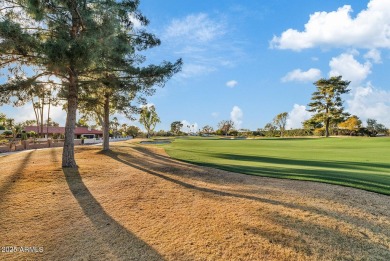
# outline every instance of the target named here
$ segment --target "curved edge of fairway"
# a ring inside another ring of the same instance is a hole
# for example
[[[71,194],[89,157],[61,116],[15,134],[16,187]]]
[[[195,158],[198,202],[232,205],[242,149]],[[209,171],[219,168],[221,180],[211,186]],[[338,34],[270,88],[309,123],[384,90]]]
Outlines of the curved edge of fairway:
[[[280,163],[283,159],[283,152],[280,158],[264,157],[257,158],[265,158],[267,162],[257,162],[257,164],[253,164],[250,159],[257,157],[252,155],[236,154],[237,158],[244,158],[244,160],[237,160],[233,159],[235,155],[219,153],[218,148],[213,150],[202,144],[201,149],[185,150],[177,150],[174,143],[162,146],[167,154],[172,158],[184,162],[196,165],[213,168],[240,174],[279,179],[286,179],[302,181],[316,182],[354,188],[389,196],[390,196],[390,163],[369,163],[354,161],[332,161],[333,159],[329,159],[323,163],[320,161],[311,161],[310,159],[304,158],[295,161],[308,163],[309,166],[295,165],[289,163]],[[337,146],[342,150],[344,143],[336,141]],[[365,154],[365,151],[360,151],[359,154]],[[297,142],[305,142],[304,138]],[[286,159],[287,162],[294,161],[290,159]],[[205,160],[208,156],[213,159]],[[228,140],[223,140],[226,142],[233,142]],[[352,141],[352,145],[358,141]],[[327,148],[331,151],[335,148]],[[349,137],[344,140],[350,140]],[[276,141],[280,143],[281,139]],[[292,140],[294,143],[298,140]],[[352,166],[349,170],[348,166]],[[272,162],[273,160],[279,163]],[[275,141],[274,139],[269,141]],[[288,151],[286,153],[292,153]],[[346,166],[343,166],[344,162]],[[340,138],[335,139],[340,140]]]
[[[360,189],[366,191],[380,194],[390,196],[390,191],[383,189],[371,189],[366,186],[358,185],[355,183],[340,182],[323,179],[310,178],[306,177],[283,176],[282,175],[278,176],[273,175],[261,174],[248,173],[234,170],[235,169],[218,165],[204,163],[200,163],[192,161],[185,160],[173,157],[167,152],[169,156],[177,160],[187,163],[205,167],[218,169],[243,175],[255,176],[262,177],[277,179],[283,179],[300,181],[313,182],[317,182],[325,184],[342,186],[351,188]]]

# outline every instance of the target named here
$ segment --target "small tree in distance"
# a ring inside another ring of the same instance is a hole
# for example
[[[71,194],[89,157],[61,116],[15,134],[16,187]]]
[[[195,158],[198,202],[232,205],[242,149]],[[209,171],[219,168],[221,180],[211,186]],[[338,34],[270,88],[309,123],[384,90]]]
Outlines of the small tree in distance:
[[[212,134],[210,133],[214,132],[214,130],[211,126],[207,125],[203,127],[201,131],[203,134]]]
[[[288,114],[286,111],[275,116],[274,120],[273,118],[273,122],[278,128],[279,126],[280,133],[282,138],[285,130],[285,129],[287,121],[288,115]]]
[[[225,136],[229,133],[229,131],[233,129],[234,127],[234,122],[231,120],[222,120],[222,121],[218,123],[218,127],[222,132]]]
[[[143,106],[141,110],[139,122],[144,126],[147,133],[147,138],[150,138],[151,134],[153,131],[157,123],[160,123],[160,119],[157,114],[154,106]]]
[[[133,137],[134,138],[135,138],[141,134],[141,130],[138,127],[134,126],[128,126],[126,132],[126,134]]]
[[[377,120],[369,118],[367,120],[367,130],[371,132],[373,136],[375,136],[379,133],[381,133],[386,134],[388,130],[383,124],[377,123]]]
[[[178,135],[179,134],[182,127],[183,127],[183,123],[182,123],[179,121],[175,121],[171,123],[171,132],[176,135]]]
[[[267,123],[264,127],[264,131],[266,131],[266,136],[268,136],[275,137],[276,135],[276,131],[277,127],[272,123]]]

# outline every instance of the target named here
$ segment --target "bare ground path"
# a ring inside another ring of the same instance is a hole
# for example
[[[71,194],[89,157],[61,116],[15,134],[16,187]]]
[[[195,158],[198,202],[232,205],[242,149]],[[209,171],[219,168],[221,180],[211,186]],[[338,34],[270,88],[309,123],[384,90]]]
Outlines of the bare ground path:
[[[137,145],[133,142],[112,143],[112,152],[101,153],[98,147],[80,147],[75,150],[79,170],[61,170],[61,149],[52,149],[15,154],[0,158],[0,247],[15,246],[17,253],[0,253],[0,260],[390,260],[390,197],[356,189],[310,182],[283,180],[250,176],[186,164],[169,158],[161,148]],[[43,253],[22,253],[20,247],[43,247]]]

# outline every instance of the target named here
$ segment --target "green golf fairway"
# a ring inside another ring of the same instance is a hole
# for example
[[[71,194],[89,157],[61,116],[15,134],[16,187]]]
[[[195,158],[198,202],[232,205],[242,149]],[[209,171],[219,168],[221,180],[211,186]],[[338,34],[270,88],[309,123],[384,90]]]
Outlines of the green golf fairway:
[[[192,163],[221,169],[239,173],[271,177],[315,181],[348,186],[390,195],[390,138],[309,138],[238,140],[230,140],[203,138],[190,138],[176,139],[173,143],[163,146],[170,156],[177,159]]]

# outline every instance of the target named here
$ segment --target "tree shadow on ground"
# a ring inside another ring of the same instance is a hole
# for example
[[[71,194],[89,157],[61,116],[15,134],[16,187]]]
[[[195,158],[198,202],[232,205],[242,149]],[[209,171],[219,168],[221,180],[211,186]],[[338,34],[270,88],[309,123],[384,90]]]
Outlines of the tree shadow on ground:
[[[22,177],[24,169],[26,168],[30,161],[32,154],[36,151],[30,151],[25,153],[26,154],[24,158],[20,160],[20,164],[18,168],[12,173],[14,174],[9,175],[3,183],[0,188],[0,203],[4,198],[4,194],[8,192],[14,186],[18,179]]]
[[[347,213],[341,213],[336,211],[326,210],[319,208],[298,204],[292,202],[276,200],[261,196],[262,192],[260,192],[258,196],[245,194],[234,191],[226,191],[208,188],[207,187],[199,186],[177,179],[175,176],[183,178],[183,177],[191,179],[196,176],[197,180],[201,177],[201,181],[208,182],[209,180],[207,176],[197,176],[197,174],[191,174],[181,175],[181,171],[173,173],[169,172],[170,176],[158,170],[158,168],[154,169],[154,162],[160,160],[161,155],[156,155],[149,151],[148,156],[144,161],[148,163],[148,166],[142,164],[143,163],[132,156],[126,153],[118,151],[108,151],[103,154],[117,161],[139,170],[189,189],[194,190],[214,196],[238,198],[261,202],[272,205],[277,205],[292,209],[298,209],[296,210],[306,211],[320,215],[327,216],[331,218],[339,219],[349,223],[350,222],[360,224],[360,226],[370,230],[374,229],[375,227],[379,229],[378,225],[354,216],[352,216]],[[214,184],[218,184],[218,179],[220,184],[222,179],[218,178],[214,180]],[[381,230],[387,231],[390,227],[381,227]],[[226,184],[227,180],[223,180],[223,183]],[[175,161],[177,165],[182,163]],[[386,232],[386,236],[390,236],[390,234]],[[180,166],[176,166],[177,169],[180,169]]]
[[[219,164],[212,161],[208,162],[196,162],[189,160],[182,160],[182,162],[214,168],[238,173],[261,176],[276,178],[293,179],[322,182],[358,188],[375,192],[379,192],[386,195],[390,195],[390,174],[379,174],[388,172],[390,168],[390,164],[383,163],[367,162],[335,161],[304,160],[269,157],[253,155],[221,154],[210,153],[209,156],[211,158],[228,160],[232,164]],[[131,148],[150,158],[148,159],[162,160],[177,165],[178,161],[166,156],[156,154],[144,147],[138,146],[132,146]],[[267,164],[259,166],[251,166],[245,163],[250,162],[256,164]]]
[[[313,220],[303,220],[287,214],[278,212],[269,212],[261,216],[270,222],[278,226],[277,232],[271,229],[266,229],[261,226],[252,226],[244,224],[242,228],[246,233],[250,233],[268,239],[270,243],[276,244],[290,249],[295,252],[302,252],[309,256],[315,253],[317,253],[313,260],[328,260],[330,254],[333,260],[372,260],[374,256],[376,260],[390,260],[390,252],[386,242],[375,242],[375,240],[371,240],[369,236],[360,230],[349,231],[347,232],[340,229],[336,226],[325,223],[314,222]],[[326,246],[333,246],[333,250],[331,254],[325,252]],[[350,242],[354,242],[352,245]]]
[[[243,199],[253,201],[265,203],[274,206],[281,206],[293,210],[299,210],[306,214],[310,213],[318,217],[326,217],[341,224],[343,223],[353,227],[359,231],[363,236],[357,237],[338,230],[338,229],[314,223],[314,219],[306,222],[296,219],[292,216],[286,215],[281,216],[269,214],[268,219],[282,227],[287,231],[292,229],[296,231],[294,235],[287,239],[284,234],[280,234],[254,227],[241,227],[245,231],[257,234],[270,240],[270,242],[279,243],[296,251],[303,252],[310,256],[312,247],[317,248],[322,248],[321,244],[325,241],[329,244],[337,244],[337,242],[344,242],[355,241],[357,246],[362,246],[359,255],[364,255],[378,251],[378,255],[383,257],[388,255],[384,245],[378,244],[371,241],[362,231],[370,231],[378,236],[382,238],[390,238],[389,229],[387,225],[367,220],[362,217],[358,217],[345,212],[336,211],[314,207],[303,204],[263,197],[259,191],[257,195],[244,194],[237,191],[227,191],[223,189],[214,189],[199,185],[192,184],[191,179],[191,173],[183,176],[179,172],[173,173],[164,173],[164,171],[155,167],[162,162],[166,157],[159,155],[154,155],[153,152],[138,148],[130,148],[145,153],[143,156],[149,156],[143,160],[121,151],[110,151],[103,154],[119,162],[164,180],[178,185],[190,190],[194,190],[213,197],[218,197],[222,199],[226,197]],[[340,258],[347,257],[343,254],[351,253],[351,249],[346,249],[345,246],[339,246],[338,250],[342,252]],[[310,246],[310,240],[314,240],[316,246]],[[305,240],[300,239],[300,233],[303,233]],[[358,251],[360,247],[356,247],[353,251]],[[190,179],[188,182],[182,177]]]
[[[201,162],[189,160],[183,160],[184,162],[245,174],[269,177],[295,179],[321,182],[358,188],[383,194],[390,195],[390,173],[386,174],[390,168],[390,164],[383,163],[367,162],[335,161],[303,160],[295,159],[270,157],[253,155],[246,155],[219,153],[201,153],[208,156],[210,160],[207,162]],[[222,164],[218,163],[220,159],[227,160]],[[193,152],[188,150],[189,154]]]
[[[249,155],[231,154],[225,153],[209,153],[208,156],[212,157],[230,160],[240,161],[255,162],[290,165],[307,166],[315,167],[330,168],[360,170],[364,170],[381,169],[384,171],[390,169],[390,163],[361,162],[355,161],[340,161],[334,160],[330,161],[322,160],[303,160],[288,158],[266,157],[267,156]]]
[[[276,167],[264,166],[260,167],[254,166],[249,166],[242,164],[226,164],[222,165],[211,163],[206,163],[201,165],[238,173],[268,177],[287,179],[303,180],[320,182],[351,187],[379,193],[387,195],[390,195],[390,175],[373,174],[372,176],[369,174],[364,174],[356,172],[344,172],[340,170],[330,169],[314,169],[300,168],[288,166],[284,167]]]
[[[258,200],[263,201],[267,203],[280,205],[282,203],[275,200],[271,200],[263,198],[246,195],[235,194],[233,193],[197,186],[168,176],[157,172],[146,167],[129,161],[121,158],[127,156],[127,154],[119,152],[112,151],[108,151],[103,154],[119,162],[149,174],[184,187],[190,189],[196,190],[202,192],[214,194],[219,196],[223,196],[234,197],[253,200]]]
[[[120,224],[107,213],[91,193],[88,188],[84,183],[78,169],[63,168],[63,172],[70,190],[80,206],[87,218],[91,221],[98,232],[99,237],[106,245],[111,250],[111,254],[115,256],[119,260],[143,260],[147,261],[152,260],[164,260],[162,256],[154,249]],[[91,249],[90,256],[97,253]],[[87,248],[85,251],[89,251]]]

